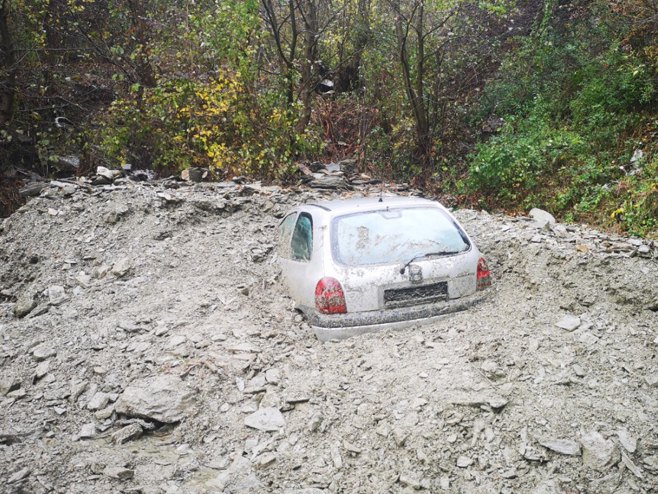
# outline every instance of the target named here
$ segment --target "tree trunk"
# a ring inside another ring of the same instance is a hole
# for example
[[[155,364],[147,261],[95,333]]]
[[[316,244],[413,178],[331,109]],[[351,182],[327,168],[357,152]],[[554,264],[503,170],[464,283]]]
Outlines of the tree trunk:
[[[146,17],[146,9],[143,0],[128,0],[131,16],[132,29],[134,38],[137,43],[135,50],[135,68],[137,81],[142,85],[146,87],[155,87],[157,83],[154,70],[150,60],[150,34],[145,21]]]
[[[412,112],[415,124],[416,142],[417,153],[423,165],[431,165],[432,157],[432,135],[427,113],[427,106],[424,100],[424,80],[425,76],[424,55],[424,8],[422,0],[414,6],[413,14],[406,21],[401,12],[399,2],[393,4],[396,11],[396,31],[398,42],[398,50],[405,90]],[[416,59],[415,74],[413,74],[408,51],[408,45],[410,41],[410,31],[412,27],[412,23],[416,23],[413,27],[416,38]]]
[[[304,55],[301,66],[301,74],[302,78],[300,91],[301,95],[302,109],[302,114],[296,128],[297,132],[303,132],[310,122],[312,113],[312,101],[315,88],[317,82],[315,78],[314,67],[317,57],[317,37],[319,28],[318,21],[318,6],[314,0],[306,0],[300,3],[302,17],[304,22]]]
[[[9,28],[9,0],[3,0],[0,4],[0,73],[2,80],[0,83],[0,125],[7,125],[13,118],[14,107],[15,99],[17,67],[15,57],[13,42]]]

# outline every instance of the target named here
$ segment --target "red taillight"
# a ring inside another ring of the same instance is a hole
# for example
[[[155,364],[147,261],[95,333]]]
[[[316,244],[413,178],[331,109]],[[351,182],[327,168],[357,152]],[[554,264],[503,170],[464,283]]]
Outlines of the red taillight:
[[[340,284],[336,279],[329,277],[323,278],[317,283],[315,291],[315,303],[318,311],[325,314],[341,314],[347,312],[344,294],[343,290]]]
[[[478,262],[477,269],[477,290],[482,290],[490,286],[491,286],[491,273],[484,258],[480,258]]]

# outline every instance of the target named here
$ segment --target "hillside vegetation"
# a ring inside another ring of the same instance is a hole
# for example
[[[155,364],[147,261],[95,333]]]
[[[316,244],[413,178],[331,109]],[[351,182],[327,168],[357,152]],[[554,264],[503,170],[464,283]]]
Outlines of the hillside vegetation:
[[[634,235],[655,236],[658,229],[658,5],[655,0],[609,1],[495,0],[0,0],[0,214],[7,215],[21,203],[17,190],[34,172],[43,177],[87,174],[98,166],[152,169],[164,176],[191,167],[207,168],[216,180],[241,175],[266,181],[296,182],[299,163],[356,158],[360,171],[386,180],[408,181],[449,198],[456,203],[517,212],[540,206],[568,221],[583,221]]]

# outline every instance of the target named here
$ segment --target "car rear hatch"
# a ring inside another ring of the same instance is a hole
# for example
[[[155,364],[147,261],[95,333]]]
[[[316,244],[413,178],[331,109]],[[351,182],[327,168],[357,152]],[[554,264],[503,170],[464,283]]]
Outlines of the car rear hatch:
[[[461,228],[449,214],[436,207],[413,207],[364,212],[334,218],[332,225],[332,255],[336,277],[343,285],[348,312],[394,309],[439,303],[475,292],[476,282],[476,268],[479,254]]]

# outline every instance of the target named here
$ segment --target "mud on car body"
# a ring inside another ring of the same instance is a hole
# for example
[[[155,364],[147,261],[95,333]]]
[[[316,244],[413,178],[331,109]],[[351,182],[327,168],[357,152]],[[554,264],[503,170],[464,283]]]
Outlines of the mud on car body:
[[[319,339],[324,340],[347,337],[383,328],[394,328],[429,322],[449,313],[466,309],[482,299],[478,292],[490,285],[490,273],[484,259],[473,242],[455,218],[440,204],[426,199],[407,197],[380,197],[309,203],[296,207],[283,218],[279,228],[278,258],[284,283],[297,307],[304,313]]]

